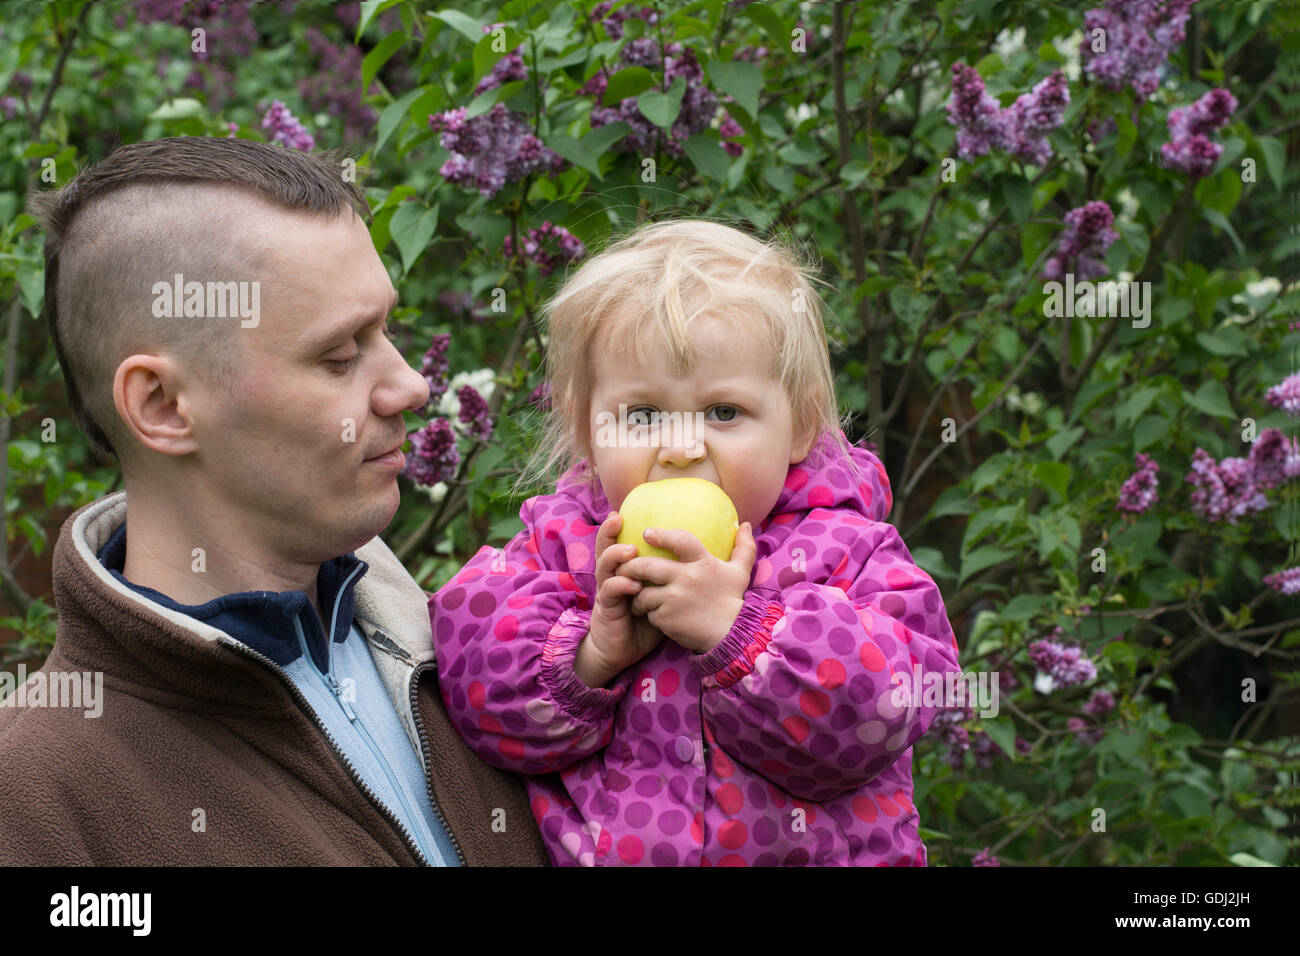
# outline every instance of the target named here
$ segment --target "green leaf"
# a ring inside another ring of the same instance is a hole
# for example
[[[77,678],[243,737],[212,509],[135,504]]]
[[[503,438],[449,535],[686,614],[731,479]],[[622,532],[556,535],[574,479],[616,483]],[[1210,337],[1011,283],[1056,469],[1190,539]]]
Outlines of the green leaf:
[[[711,85],[732,96],[740,107],[751,117],[757,117],[759,93],[763,85],[762,71],[754,64],[737,60],[728,61],[714,60],[709,63],[708,72]]]
[[[1070,449],[1086,430],[1081,426],[1073,426],[1056,433],[1044,443],[1054,460],[1059,460],[1064,453]]]
[[[1272,867],[1276,865],[1247,853],[1243,852],[1233,853],[1229,858],[1230,862],[1234,865],[1244,867]]]
[[[400,252],[403,264],[403,271],[407,272],[427,246],[435,231],[438,218],[438,205],[430,209],[416,201],[401,204],[394,213],[390,222],[390,233]]]
[[[42,261],[33,261],[23,260],[18,269],[16,278],[18,283],[22,304],[32,316],[40,316],[42,308],[45,288],[44,281],[44,267]]]
[[[405,0],[363,0],[360,6],[360,14],[354,42],[359,41],[371,21],[379,14],[386,10],[395,6]],[[362,88],[368,88],[368,84]]]
[[[1196,185],[1194,195],[1196,200],[1201,206],[1218,211],[1226,216],[1233,210],[1241,195],[1243,187],[1239,169],[1227,168],[1218,173],[1204,178]]]
[[[1144,413],[1151,404],[1162,392],[1162,388],[1154,386],[1147,386],[1137,391],[1118,407],[1116,414],[1116,425],[1121,428],[1129,427]]]
[[[986,568],[990,567],[1017,556],[1015,552],[1007,551],[992,545],[988,545],[979,548],[972,552],[963,560],[961,573],[958,583],[959,588],[971,576]]]
[[[1008,718],[986,718],[981,720],[979,725],[1010,759],[1016,760],[1015,742],[1015,726],[1012,720]]]
[[[1184,395],[1188,403],[1200,411],[1214,417],[1232,420],[1236,417],[1231,406],[1227,392],[1223,385],[1218,380],[1212,379],[1203,383],[1196,393],[1189,395],[1184,391]]]
[[[482,28],[482,24],[465,14],[453,9],[429,12],[430,17],[440,20],[460,33],[476,45],[484,35]]]
[[[997,613],[1000,618],[1010,621],[1024,621],[1032,619],[1045,606],[1051,602],[1051,597],[1042,595],[1018,595],[998,609]]]
[[[406,38],[404,33],[397,31],[386,35],[364,58],[362,64],[362,78],[361,91],[369,90],[375,76],[382,67],[403,44]]]
[[[703,132],[690,137],[683,145],[684,152],[705,180],[716,182],[724,181],[730,168],[731,158],[717,140]]]
[[[1273,137],[1258,137],[1257,142],[1263,155],[1265,165],[1275,188],[1279,193],[1283,190],[1284,184],[1286,151],[1285,145],[1280,139]]]
[[[1068,487],[1072,472],[1069,465],[1056,462],[1038,461],[1031,466],[1031,473],[1035,478],[1035,482],[1040,484],[1057,493],[1062,500],[1066,500]]]
[[[1131,732],[1113,732],[1107,736],[1117,756],[1127,763],[1132,763],[1142,747],[1145,740],[1146,734],[1144,729],[1138,728]]]
[[[1248,339],[1236,326],[1222,326],[1209,333],[1201,332],[1196,334],[1196,341],[1214,355],[1247,357],[1249,353],[1246,346]]]
[[[666,130],[671,128],[680,112],[681,104],[685,91],[685,78],[678,76],[667,93],[654,89],[648,90],[637,98],[638,107],[645,118],[661,128]]]
[[[1115,117],[1117,126],[1117,141],[1116,148],[1118,155],[1122,158],[1127,156],[1132,149],[1136,142],[1138,133],[1136,126],[1129,117],[1121,113]]]
[[[633,66],[614,73],[609,79],[605,95],[602,102],[604,106],[612,106],[624,99],[638,96],[655,85],[655,78],[649,70],[640,66]]]
[[[407,116],[408,109],[425,91],[418,86],[384,108],[378,122],[377,139],[373,153],[378,154],[386,141]]]
[[[1018,176],[1010,175],[1003,178],[1003,197],[1014,218],[1019,222],[1026,222],[1033,205],[1033,187],[1023,178]]]
[[[599,159],[614,142],[626,135],[630,128],[623,120],[596,128],[588,133],[580,140],[558,133],[551,133],[546,140],[546,145],[566,160],[583,169],[600,179]]]
[[[1168,433],[1169,425],[1169,420],[1163,416],[1156,415],[1143,418],[1134,429],[1134,453],[1141,452]]]
[[[1226,233],[1229,237],[1237,251],[1238,255],[1243,257],[1247,255],[1244,244],[1226,216],[1217,209],[1207,207],[1200,210],[1207,222]]]
[[[942,553],[937,549],[923,546],[912,549],[912,557],[917,566],[923,570],[933,578],[942,578],[949,579],[954,578],[958,575],[947,563]]]

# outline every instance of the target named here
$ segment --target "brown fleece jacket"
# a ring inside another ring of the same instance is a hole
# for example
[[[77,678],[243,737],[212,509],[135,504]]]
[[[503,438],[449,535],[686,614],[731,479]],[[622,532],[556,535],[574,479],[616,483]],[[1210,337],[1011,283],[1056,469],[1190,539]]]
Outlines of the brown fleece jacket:
[[[222,631],[150,601],[112,578],[95,554],[126,516],[126,495],[119,493],[92,503],[69,517],[54,551],[55,599],[59,614],[57,640],[42,672],[100,672],[103,676],[102,715],[65,707],[0,707],[0,865],[418,865],[421,861],[386,813],[361,789],[282,671],[257,658]],[[431,795],[467,865],[550,865],[520,779],[486,765],[467,747],[448,721],[439,692],[425,596],[382,541],[376,538],[355,553],[371,567],[356,585],[356,618],[407,733],[425,765]]]

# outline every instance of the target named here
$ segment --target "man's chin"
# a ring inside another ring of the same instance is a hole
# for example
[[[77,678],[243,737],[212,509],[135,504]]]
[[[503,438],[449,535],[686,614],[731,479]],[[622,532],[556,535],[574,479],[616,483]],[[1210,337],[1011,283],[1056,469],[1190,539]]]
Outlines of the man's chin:
[[[346,530],[346,538],[349,543],[342,553],[354,551],[371,541],[388,527],[396,514],[400,501],[400,492],[394,480],[389,494],[370,494],[364,508],[359,507],[349,513],[349,526]]]

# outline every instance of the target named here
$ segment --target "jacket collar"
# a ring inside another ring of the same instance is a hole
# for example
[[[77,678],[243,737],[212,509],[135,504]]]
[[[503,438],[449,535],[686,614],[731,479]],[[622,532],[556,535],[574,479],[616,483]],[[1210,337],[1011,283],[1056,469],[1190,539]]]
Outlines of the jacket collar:
[[[65,654],[90,669],[103,670],[109,680],[154,694],[260,711],[281,707],[280,681],[264,664],[228,651],[235,642],[225,631],[127,585],[102,564],[96,556],[126,519],[127,495],[123,491],[90,503],[67,518],[54,550],[55,597],[59,613],[58,632]],[[411,721],[409,699],[412,668],[435,659],[425,594],[378,536],[354,552],[356,560],[369,568],[353,588],[355,621],[369,641],[375,663],[412,739],[418,745]]]
[[[343,642],[350,634],[353,617],[353,589],[368,567],[351,553],[322,563],[317,579],[322,616],[316,615],[304,591],[248,591],[223,595],[199,605],[185,605],[158,591],[132,582],[122,574],[127,546],[125,521],[96,552],[97,557],[116,579],[159,604],[216,627],[283,667],[300,657],[305,644],[317,668],[324,672],[329,668],[328,641]]]

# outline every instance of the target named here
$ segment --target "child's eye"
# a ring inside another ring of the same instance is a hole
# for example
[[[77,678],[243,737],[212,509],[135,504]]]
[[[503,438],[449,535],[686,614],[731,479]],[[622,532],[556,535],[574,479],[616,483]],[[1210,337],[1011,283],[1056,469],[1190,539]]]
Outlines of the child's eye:
[[[739,411],[735,406],[727,405],[718,405],[713,407],[713,411],[722,410],[730,411],[730,415],[724,415],[719,411],[719,420],[725,422],[729,422],[734,420]]]
[[[653,424],[658,413],[654,410],[646,407],[639,407],[628,412],[627,422],[630,427],[649,427]]]

